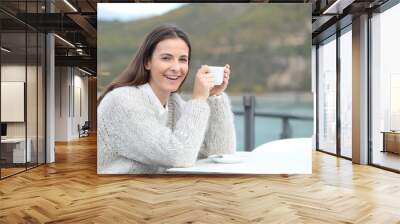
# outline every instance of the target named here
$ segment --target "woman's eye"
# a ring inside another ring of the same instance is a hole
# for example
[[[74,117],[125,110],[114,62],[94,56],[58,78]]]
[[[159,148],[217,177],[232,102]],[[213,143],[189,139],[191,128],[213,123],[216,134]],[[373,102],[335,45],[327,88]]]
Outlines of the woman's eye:
[[[187,59],[180,59],[180,61],[185,62],[187,62]]]
[[[163,60],[169,60],[171,58],[165,57],[163,58],[161,59]]]

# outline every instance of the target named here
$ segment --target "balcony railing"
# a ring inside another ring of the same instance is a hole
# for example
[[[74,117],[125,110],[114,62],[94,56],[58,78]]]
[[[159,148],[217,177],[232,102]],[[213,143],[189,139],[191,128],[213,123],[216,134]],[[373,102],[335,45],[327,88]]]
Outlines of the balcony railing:
[[[313,118],[309,116],[304,116],[287,114],[279,113],[259,112],[255,112],[255,96],[243,96],[243,101],[244,111],[233,111],[234,115],[244,116],[245,138],[245,151],[252,151],[255,146],[254,141],[255,143],[255,117],[260,117],[277,118],[282,120],[282,131],[280,135],[281,139],[287,138],[291,138],[293,134],[291,126],[289,120],[313,121]]]

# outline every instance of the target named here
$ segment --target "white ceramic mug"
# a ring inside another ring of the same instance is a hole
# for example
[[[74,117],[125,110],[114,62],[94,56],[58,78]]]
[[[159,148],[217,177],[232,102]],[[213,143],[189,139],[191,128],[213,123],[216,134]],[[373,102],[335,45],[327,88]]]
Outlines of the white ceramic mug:
[[[217,85],[221,85],[223,83],[224,75],[224,68],[226,67],[209,66],[208,67],[208,72],[212,74],[213,74],[214,78],[214,84]]]

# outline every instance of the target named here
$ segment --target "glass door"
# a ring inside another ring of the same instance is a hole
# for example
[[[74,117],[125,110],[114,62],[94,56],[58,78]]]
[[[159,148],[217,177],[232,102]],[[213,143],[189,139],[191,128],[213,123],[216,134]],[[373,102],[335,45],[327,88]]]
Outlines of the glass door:
[[[319,120],[318,125],[318,149],[329,153],[336,154],[336,84],[336,35],[334,35],[320,44],[318,48],[318,111]]]
[[[342,157],[352,158],[352,36],[351,25],[342,31],[340,38],[340,123],[340,153]]]

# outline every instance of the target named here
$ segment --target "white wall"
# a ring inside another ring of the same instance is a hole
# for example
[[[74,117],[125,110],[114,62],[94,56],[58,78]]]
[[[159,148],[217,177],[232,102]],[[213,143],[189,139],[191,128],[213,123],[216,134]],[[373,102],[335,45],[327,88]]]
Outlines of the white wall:
[[[68,87],[70,83],[68,73],[68,67],[56,67],[55,70],[55,141],[68,141],[68,115],[69,117],[68,110],[68,106],[69,108],[68,102],[69,98],[68,93]]]
[[[56,111],[55,115],[56,119],[56,132],[55,141],[67,141],[79,138],[78,128],[78,124],[82,126],[88,119],[88,78],[76,68],[66,67],[56,67],[56,86],[55,103]]]
[[[24,115],[25,83],[23,82],[7,82],[1,81],[1,108],[5,108],[1,110],[1,122],[24,122],[25,118],[24,119]],[[36,109],[36,104],[35,107]]]
[[[16,122],[7,122],[7,137],[12,138],[24,138],[26,135],[29,140],[32,158],[33,163],[37,158],[39,163],[44,163],[45,156],[45,141],[44,136],[45,132],[44,128],[45,124],[44,115],[45,117],[44,106],[45,94],[44,85],[44,75],[42,72],[42,67],[39,65],[38,67],[30,65],[27,66],[19,64],[4,64],[1,66],[2,86],[3,87],[3,82],[24,82],[26,88],[19,89],[18,93],[23,94],[26,89],[26,100],[24,95],[20,98],[23,101],[17,102],[15,98],[10,103],[8,106],[3,105],[5,101],[2,101],[2,114],[7,113],[13,113],[15,114],[20,113],[20,121]],[[11,91],[5,92],[7,89],[2,88],[2,99],[7,98],[11,98],[6,94],[12,94]],[[20,104],[17,109],[14,104]],[[26,111],[26,120],[24,115]]]
[[[25,82],[26,69],[28,69],[28,72],[34,68],[31,66],[25,67],[25,65],[13,65],[7,64],[9,65],[2,65],[1,68],[1,81],[12,81]],[[7,133],[8,137],[24,137],[25,135],[25,123],[23,122],[7,122],[8,125],[7,130],[8,128]],[[10,108],[1,108],[1,110],[7,110]]]
[[[36,67],[30,66],[25,67],[25,65],[16,65],[8,64],[6,65],[2,65],[1,68],[1,80],[4,81],[11,81],[26,82],[25,78],[26,74],[26,68],[29,75],[33,72],[37,73],[36,72]],[[24,122],[7,122],[7,136],[10,137],[25,137],[25,129],[26,123]],[[27,93],[28,97],[34,95],[34,93],[29,93],[30,92]],[[6,110],[10,108],[8,108],[1,108],[1,110]],[[29,120],[31,120],[30,118],[29,116]]]
[[[26,73],[25,69],[26,69],[25,65],[2,65],[1,68],[2,81],[25,81],[25,77]],[[32,66],[28,66],[27,70],[33,69],[33,67]]]

